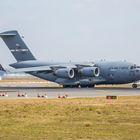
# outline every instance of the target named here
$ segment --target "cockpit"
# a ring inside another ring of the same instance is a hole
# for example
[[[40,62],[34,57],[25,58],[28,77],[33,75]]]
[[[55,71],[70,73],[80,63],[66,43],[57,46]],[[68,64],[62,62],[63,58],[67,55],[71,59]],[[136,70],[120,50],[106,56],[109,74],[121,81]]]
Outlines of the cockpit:
[[[140,66],[138,66],[135,64],[131,66],[130,65],[130,69],[135,69],[140,68]]]

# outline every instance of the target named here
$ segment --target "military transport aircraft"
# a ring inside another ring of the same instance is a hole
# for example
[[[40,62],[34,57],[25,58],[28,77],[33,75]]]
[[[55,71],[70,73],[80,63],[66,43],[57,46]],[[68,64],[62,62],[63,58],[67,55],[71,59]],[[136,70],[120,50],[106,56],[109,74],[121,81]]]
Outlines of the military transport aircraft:
[[[24,72],[40,78],[55,82],[61,85],[63,85],[63,87],[94,87],[95,85],[104,84],[120,84],[133,83],[132,86],[133,88],[137,88],[137,86],[136,82],[140,80],[140,67],[132,63],[126,62],[109,62],[101,61],[93,63],[94,62],[88,63],[61,63],[43,62],[36,60],[36,59],[31,52],[22,39],[17,31],[13,31],[9,31],[1,33],[0,32],[0,36],[6,44],[11,52],[15,58],[17,62],[9,65],[17,70],[15,71],[18,72]]]

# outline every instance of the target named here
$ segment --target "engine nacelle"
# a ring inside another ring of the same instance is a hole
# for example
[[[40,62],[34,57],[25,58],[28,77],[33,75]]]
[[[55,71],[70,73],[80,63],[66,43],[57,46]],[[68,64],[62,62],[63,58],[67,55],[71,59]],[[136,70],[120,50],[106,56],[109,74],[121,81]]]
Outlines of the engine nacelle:
[[[58,69],[55,71],[55,75],[61,78],[73,78],[75,74],[74,70],[73,69],[65,68],[60,68],[62,69]]]
[[[97,67],[85,67],[81,69],[80,68],[79,72],[81,75],[91,77],[98,77],[100,73],[100,69]]]

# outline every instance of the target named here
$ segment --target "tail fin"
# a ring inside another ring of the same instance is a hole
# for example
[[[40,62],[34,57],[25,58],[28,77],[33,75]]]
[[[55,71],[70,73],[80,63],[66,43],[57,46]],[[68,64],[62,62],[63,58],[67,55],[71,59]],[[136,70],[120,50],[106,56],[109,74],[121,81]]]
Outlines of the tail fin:
[[[15,58],[18,62],[20,61],[35,60],[36,60],[35,58],[26,45],[21,38],[18,32],[16,31],[8,31],[6,32],[0,33],[0,36],[8,47],[11,52]]]

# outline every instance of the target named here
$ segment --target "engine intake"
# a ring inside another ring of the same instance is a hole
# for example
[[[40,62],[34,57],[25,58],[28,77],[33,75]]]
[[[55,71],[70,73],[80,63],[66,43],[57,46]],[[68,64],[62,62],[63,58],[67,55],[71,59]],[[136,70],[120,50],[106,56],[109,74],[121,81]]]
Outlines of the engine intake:
[[[62,69],[58,69],[55,71],[55,75],[61,78],[71,78],[72,79],[74,77],[75,73],[73,69],[65,68],[60,68]]]
[[[100,74],[100,69],[97,67],[85,67],[81,69],[80,68],[79,72],[81,75],[91,77],[98,77]]]

